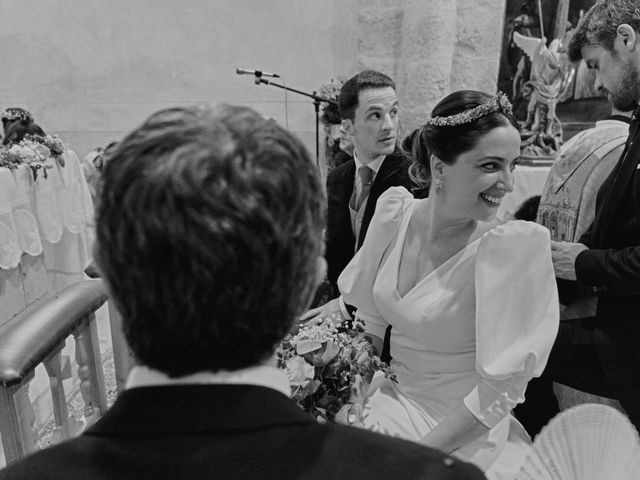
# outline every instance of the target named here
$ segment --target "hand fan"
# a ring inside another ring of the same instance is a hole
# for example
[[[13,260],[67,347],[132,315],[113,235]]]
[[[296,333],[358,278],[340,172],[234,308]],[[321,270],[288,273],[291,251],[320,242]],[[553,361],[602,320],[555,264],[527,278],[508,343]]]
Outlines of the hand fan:
[[[532,451],[516,479],[521,480],[640,480],[640,439],[636,430],[625,415],[610,406],[599,404],[583,404],[564,411],[552,420],[535,439]]]

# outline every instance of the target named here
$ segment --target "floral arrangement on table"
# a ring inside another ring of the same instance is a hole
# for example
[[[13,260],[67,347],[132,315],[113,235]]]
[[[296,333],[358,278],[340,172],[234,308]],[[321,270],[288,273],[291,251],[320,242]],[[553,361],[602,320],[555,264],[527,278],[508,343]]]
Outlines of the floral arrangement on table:
[[[13,122],[21,120],[32,122],[34,121],[33,117],[30,112],[21,108],[8,108],[0,114],[0,119],[4,122]]]
[[[334,103],[323,102],[321,119],[323,123],[327,125],[332,124],[340,124],[341,120],[339,110],[337,103],[339,94],[344,82],[341,80],[331,79],[329,83],[322,85],[318,91],[317,94],[322,97],[337,102]]]
[[[64,144],[58,137],[54,136],[27,135],[23,140],[18,143],[8,145],[0,146],[0,167],[15,169],[22,165],[27,165],[32,171],[34,180],[37,179],[38,173],[41,169],[45,179],[48,177],[47,170],[53,167],[52,159],[57,161],[60,166],[64,167],[64,160],[62,156],[65,150]]]
[[[324,136],[324,161],[326,169],[325,174],[328,174],[335,166],[335,158],[340,150],[340,138],[339,127],[341,123],[341,118],[338,105],[338,99],[340,91],[344,83],[342,79],[332,79],[327,83],[322,85],[316,94],[335,103],[323,102],[321,107],[322,113],[320,118],[323,124]]]
[[[365,326],[359,321],[346,321],[336,326],[334,317],[327,317],[318,324],[302,326],[298,332],[287,336],[280,345],[277,352],[280,367],[287,373],[292,389],[291,396],[301,408],[309,412],[320,421],[333,419],[342,407],[349,404],[353,389],[360,385],[370,383],[375,373],[381,371],[387,378],[396,379],[389,365],[381,361],[368,339],[363,336]]]

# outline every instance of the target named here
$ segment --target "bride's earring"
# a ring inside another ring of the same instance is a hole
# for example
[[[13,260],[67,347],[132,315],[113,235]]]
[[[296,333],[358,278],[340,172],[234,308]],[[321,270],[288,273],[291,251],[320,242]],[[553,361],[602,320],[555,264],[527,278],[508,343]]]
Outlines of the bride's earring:
[[[439,177],[434,180],[435,188],[436,193],[441,193],[443,188],[443,182],[441,178]]]

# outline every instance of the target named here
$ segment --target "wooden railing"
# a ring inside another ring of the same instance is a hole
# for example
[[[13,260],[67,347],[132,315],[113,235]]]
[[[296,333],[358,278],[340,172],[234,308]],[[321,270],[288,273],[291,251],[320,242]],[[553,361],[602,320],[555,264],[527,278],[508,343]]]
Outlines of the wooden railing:
[[[95,279],[74,284],[53,297],[38,301],[0,327],[0,432],[7,464],[14,462],[37,448],[36,437],[33,427],[35,417],[28,393],[29,383],[38,364],[44,364],[49,378],[57,437],[62,440],[78,433],[69,419],[63,381],[67,369],[62,352],[66,338],[72,335],[75,339],[76,349],[77,374],[80,381],[80,390],[84,403],[84,415],[90,422],[107,411],[107,400],[94,312],[107,301],[107,293],[103,280]]]

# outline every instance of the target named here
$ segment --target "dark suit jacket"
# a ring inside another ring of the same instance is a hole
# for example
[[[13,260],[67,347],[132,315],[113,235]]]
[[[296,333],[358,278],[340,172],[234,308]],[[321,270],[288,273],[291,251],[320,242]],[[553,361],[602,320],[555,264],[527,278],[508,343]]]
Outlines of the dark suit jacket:
[[[352,427],[319,424],[282,394],[268,388],[242,385],[186,385],[137,388],[123,392],[111,409],[98,423],[78,438],[39,452],[26,459],[0,471],[0,479],[92,479],[189,479],[274,479],[385,479],[483,479],[484,475],[474,467],[417,444],[387,437]]]
[[[349,202],[354,189],[355,167],[355,161],[352,159],[332,170],[327,179],[327,195],[328,199],[326,245],[325,257],[328,265],[327,277],[334,287],[340,274],[354,255],[354,249],[356,241],[351,225]],[[383,162],[375,178],[366,203],[361,229],[357,244],[358,248],[362,245],[378,199],[383,192],[394,186],[403,186],[411,192],[412,184],[409,178],[408,171],[410,160],[405,154],[397,152],[387,156]]]
[[[611,387],[636,426],[640,429],[640,173],[639,169],[640,155],[640,137],[637,118],[631,122],[629,139],[620,161],[599,190],[596,201],[596,213],[592,226],[579,240],[591,249],[578,254],[575,264],[578,288],[583,294],[599,296],[595,324],[594,343]]]

